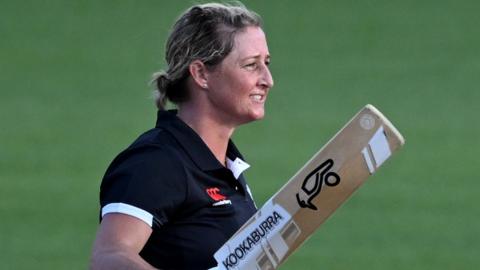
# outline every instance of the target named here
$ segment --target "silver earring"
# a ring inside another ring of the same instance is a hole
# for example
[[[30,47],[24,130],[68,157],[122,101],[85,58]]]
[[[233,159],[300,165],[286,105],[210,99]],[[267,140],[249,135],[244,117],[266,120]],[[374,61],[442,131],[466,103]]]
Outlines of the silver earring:
[[[203,84],[203,88],[208,88],[208,85],[207,84]]]

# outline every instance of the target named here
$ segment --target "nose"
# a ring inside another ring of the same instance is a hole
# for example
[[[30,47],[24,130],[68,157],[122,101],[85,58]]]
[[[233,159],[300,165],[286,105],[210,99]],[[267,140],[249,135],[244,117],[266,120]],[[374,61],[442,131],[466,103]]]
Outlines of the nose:
[[[269,89],[273,87],[274,83],[273,78],[270,71],[268,66],[266,64],[263,69],[263,70],[260,83],[263,88]]]

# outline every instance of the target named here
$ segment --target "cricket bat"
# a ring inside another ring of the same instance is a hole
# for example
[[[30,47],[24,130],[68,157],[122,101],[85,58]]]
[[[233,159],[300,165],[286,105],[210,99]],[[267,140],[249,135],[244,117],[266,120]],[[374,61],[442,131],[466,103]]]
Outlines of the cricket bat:
[[[366,105],[323,147],[274,195],[213,255],[218,265],[215,269],[249,269],[268,270],[277,268],[345,201],[396,151],[405,143],[404,138],[385,116],[372,105]]]

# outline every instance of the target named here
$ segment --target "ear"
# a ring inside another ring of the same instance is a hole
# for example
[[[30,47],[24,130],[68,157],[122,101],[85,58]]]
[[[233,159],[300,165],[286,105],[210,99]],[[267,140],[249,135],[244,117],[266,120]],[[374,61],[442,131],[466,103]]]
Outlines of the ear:
[[[208,88],[207,79],[208,75],[207,72],[208,72],[207,68],[203,62],[199,60],[196,60],[189,64],[189,71],[194,83],[201,88],[205,89]]]

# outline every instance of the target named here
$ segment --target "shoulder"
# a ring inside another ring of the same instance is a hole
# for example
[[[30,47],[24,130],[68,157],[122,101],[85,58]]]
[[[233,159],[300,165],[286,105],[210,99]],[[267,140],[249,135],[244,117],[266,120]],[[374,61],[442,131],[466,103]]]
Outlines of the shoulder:
[[[131,193],[148,193],[154,190],[163,189],[170,189],[177,192],[183,193],[185,188],[185,165],[179,153],[179,147],[169,134],[159,129],[153,129],[143,134],[133,143],[126,149],[116,156],[108,168],[103,178],[101,186],[101,197],[106,196],[112,190]]]
[[[118,212],[117,206],[121,206],[127,213],[140,213],[139,215],[131,214],[135,216],[151,216],[160,223],[166,222],[171,214],[187,197],[185,166],[179,155],[178,145],[171,141],[168,134],[163,134],[161,130],[153,129],[141,135],[137,140],[114,159],[108,168],[103,178],[100,188],[100,202],[102,209],[102,215],[108,212]],[[150,217],[148,224],[152,224]],[[115,205],[115,209],[110,208]]]
[[[180,154],[179,156],[180,147],[170,134],[159,128],[154,128],[142,134],[127,148],[118,154],[114,159],[107,170],[106,175],[120,169],[143,169],[163,171],[164,168],[175,169],[179,169],[182,165]]]

